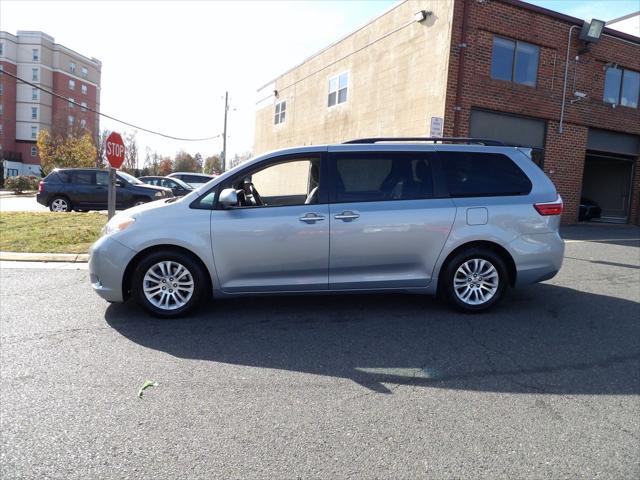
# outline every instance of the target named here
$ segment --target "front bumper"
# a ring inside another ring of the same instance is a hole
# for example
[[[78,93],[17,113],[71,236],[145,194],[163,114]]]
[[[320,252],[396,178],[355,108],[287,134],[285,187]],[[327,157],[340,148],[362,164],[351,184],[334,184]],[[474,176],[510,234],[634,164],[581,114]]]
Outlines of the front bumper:
[[[137,252],[127,247],[116,240],[108,236],[103,236],[92,245],[89,252],[89,266],[90,279],[92,287],[97,294],[106,300],[112,302],[122,302],[124,297],[123,292],[123,278],[126,267],[136,254]]]
[[[564,242],[558,232],[543,233],[527,235],[523,235],[512,241],[509,245],[517,270],[516,286],[520,286],[540,282],[554,277],[560,269],[562,265],[564,254]]]

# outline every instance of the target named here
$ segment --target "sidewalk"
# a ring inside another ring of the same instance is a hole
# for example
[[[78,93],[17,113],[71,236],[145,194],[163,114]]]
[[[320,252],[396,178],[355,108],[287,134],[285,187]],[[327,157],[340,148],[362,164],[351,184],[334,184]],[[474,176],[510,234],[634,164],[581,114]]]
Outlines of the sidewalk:
[[[79,263],[87,263],[89,259],[89,254],[75,254],[53,253],[29,253],[7,252],[0,252],[0,261],[17,261],[40,262],[56,262]]]

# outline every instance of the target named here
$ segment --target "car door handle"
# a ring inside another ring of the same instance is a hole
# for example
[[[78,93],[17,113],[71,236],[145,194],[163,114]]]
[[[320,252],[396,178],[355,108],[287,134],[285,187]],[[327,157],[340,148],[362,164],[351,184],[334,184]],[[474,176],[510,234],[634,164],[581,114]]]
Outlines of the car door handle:
[[[359,218],[359,213],[352,211],[345,211],[343,212],[335,215],[334,218],[339,220],[348,221],[353,220]]]
[[[298,218],[300,221],[308,223],[316,223],[314,222],[325,220],[324,216],[313,213],[308,213],[303,216]]]

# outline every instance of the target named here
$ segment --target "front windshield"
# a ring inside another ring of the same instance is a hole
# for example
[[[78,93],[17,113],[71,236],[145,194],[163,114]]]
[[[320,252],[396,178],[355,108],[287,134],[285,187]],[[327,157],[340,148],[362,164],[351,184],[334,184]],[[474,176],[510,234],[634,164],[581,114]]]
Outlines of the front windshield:
[[[118,176],[129,183],[134,184],[143,184],[143,182],[131,175],[124,172],[119,171],[117,174]]]

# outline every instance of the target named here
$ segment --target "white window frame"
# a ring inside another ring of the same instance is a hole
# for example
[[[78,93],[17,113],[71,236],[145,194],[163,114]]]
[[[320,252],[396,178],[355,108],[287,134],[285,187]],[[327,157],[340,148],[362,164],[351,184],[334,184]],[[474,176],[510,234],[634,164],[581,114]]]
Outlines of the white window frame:
[[[31,119],[33,120],[37,120],[38,118],[38,111],[37,107],[31,107]]]
[[[31,155],[32,157],[36,157],[37,155],[37,148],[36,146],[32,146],[31,149]]]
[[[34,87],[32,89],[32,100],[37,101],[38,99],[38,89]]]
[[[69,70],[70,72],[75,74],[76,68],[76,63],[72,61],[70,61],[69,64]]]
[[[276,103],[274,107],[274,125],[279,125],[285,123],[286,119],[286,111],[287,103],[286,99]]]
[[[84,118],[80,120],[80,127],[84,129],[86,126],[86,121]]]
[[[4,124],[0,123],[0,134],[4,133],[3,132],[3,125]]]
[[[32,81],[39,81],[39,69],[37,68],[32,68]]]
[[[37,49],[32,49],[32,61],[35,62],[39,62],[39,49],[35,48]]]
[[[69,97],[68,100],[68,107],[70,108],[74,108],[75,106],[74,102],[76,101],[73,98]]]
[[[38,134],[38,127],[32,125],[31,128],[31,137],[32,139],[36,139]]]
[[[86,84],[82,84],[81,87],[82,94],[87,95],[88,89],[87,85]]]
[[[75,90],[75,80],[71,79],[69,79],[68,82],[68,88],[71,90]]]
[[[327,85],[328,85],[327,102],[327,107],[331,108],[335,107],[339,105],[348,103],[349,96],[350,73],[348,70],[339,73],[339,74],[329,77]],[[340,77],[346,74],[346,86],[340,89]],[[342,90],[346,90],[346,97],[344,101],[340,102],[339,99],[339,95]],[[329,105],[329,99],[332,93],[335,93],[335,103]],[[332,81],[335,81],[335,89],[332,91],[331,86]]]
[[[0,103],[0,115],[3,114],[4,110],[4,108],[3,103]]]
[[[82,68],[81,66],[81,74],[82,78],[88,78],[88,68],[83,66]]]
[[[87,110],[87,103],[85,102],[81,102],[81,110],[82,112],[86,112]]]
[[[68,126],[73,126],[75,122],[75,117],[72,115],[68,115],[68,119],[67,117],[68,122]]]

